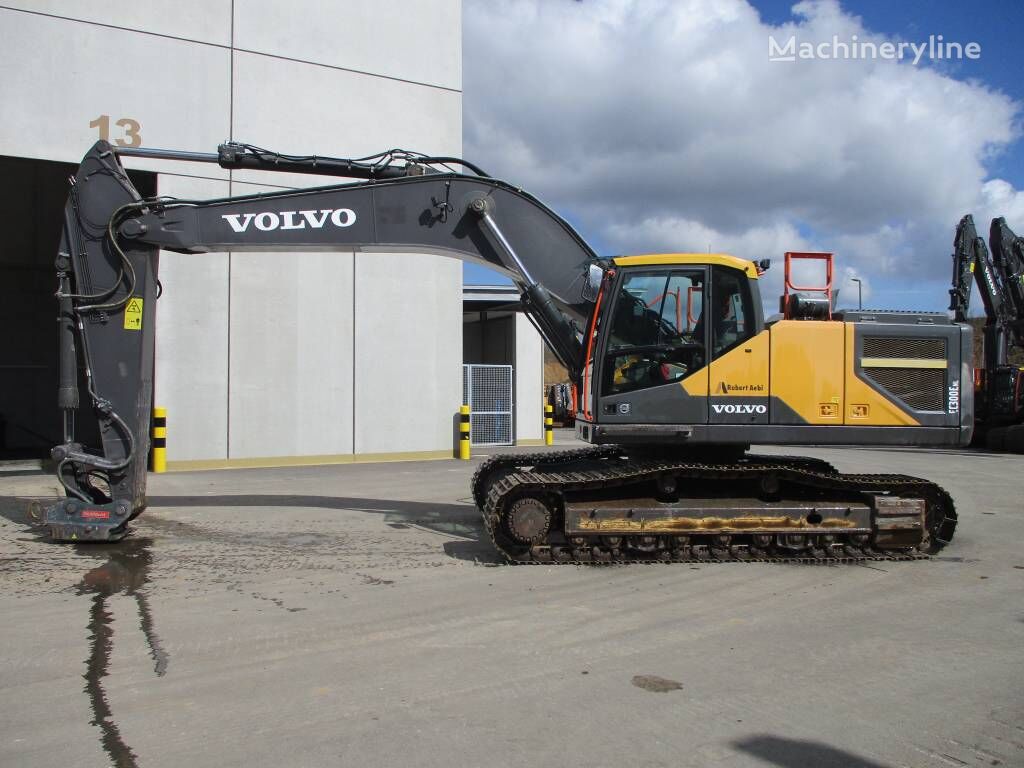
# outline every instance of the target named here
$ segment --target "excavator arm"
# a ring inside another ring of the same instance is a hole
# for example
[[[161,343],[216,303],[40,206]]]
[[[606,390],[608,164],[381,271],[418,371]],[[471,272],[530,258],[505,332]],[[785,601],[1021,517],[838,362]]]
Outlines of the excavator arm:
[[[1006,223],[1003,217],[992,219],[989,240],[992,253],[992,265],[1001,279],[1004,310],[1003,314],[1009,337],[1009,343],[1019,348],[1024,348],[1024,239],[1013,232]]]
[[[978,238],[972,215],[968,214],[962,218],[958,225],[954,240],[952,286],[949,291],[950,297],[950,310],[954,313],[955,322],[967,322],[971,296],[971,287],[973,282],[978,248],[984,249],[984,241]]]
[[[155,303],[158,296],[158,256],[160,249],[197,254],[214,251],[299,250],[418,252],[446,255],[487,265],[510,277],[521,292],[524,308],[545,340],[577,381],[584,365],[583,330],[588,324],[603,271],[595,254],[571,226],[535,198],[512,185],[489,177],[465,161],[394,152],[359,161],[329,158],[283,156],[246,145],[222,145],[217,155],[149,150],[117,150],[102,140],[89,151],[71,182],[57,264],[60,337],[60,383],[58,403],[64,418],[64,441],[51,451],[69,498],[44,510],[44,521],[55,539],[117,539],[124,535],[126,522],[145,508],[146,465],[153,390]],[[218,163],[223,167],[336,175],[363,179],[357,182],[213,200],[141,199],[122,167],[118,153]],[[85,410],[79,393],[78,358],[84,366],[89,408],[99,423],[102,446],[89,449],[75,440],[75,418]],[[450,170],[457,162],[471,173]]]

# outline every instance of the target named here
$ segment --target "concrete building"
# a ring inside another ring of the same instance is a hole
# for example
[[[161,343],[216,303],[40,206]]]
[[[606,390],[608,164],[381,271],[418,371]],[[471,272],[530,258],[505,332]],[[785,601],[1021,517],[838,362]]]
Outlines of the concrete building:
[[[59,443],[59,426],[54,405],[53,261],[67,176],[93,141],[101,137],[126,145],[210,152],[229,138],[284,152],[358,157],[396,146],[441,155],[461,155],[461,2],[450,0],[421,4],[392,0],[347,0],[343,3],[259,0],[181,0],[173,4],[15,0],[0,8],[0,98],[6,118],[0,122],[3,212],[2,268],[18,278],[3,282],[4,328],[25,328],[22,340],[5,340],[0,356],[7,447]],[[453,259],[415,254],[302,253],[218,253],[188,256],[164,252],[159,267],[164,292],[158,306],[156,402],[169,410],[168,456],[171,467],[354,460],[377,457],[449,455],[452,447],[452,416],[461,401],[463,307],[460,263]],[[338,181],[316,177],[225,170],[209,165],[133,159],[126,161],[142,191],[198,200]],[[525,439],[541,438],[540,418],[518,432]]]

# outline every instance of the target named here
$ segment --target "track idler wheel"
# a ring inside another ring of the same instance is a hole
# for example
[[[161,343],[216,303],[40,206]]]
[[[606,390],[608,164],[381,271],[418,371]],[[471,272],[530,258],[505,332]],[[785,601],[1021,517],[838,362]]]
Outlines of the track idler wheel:
[[[524,544],[539,544],[545,541],[550,531],[552,517],[550,508],[540,499],[530,496],[525,496],[512,503],[506,518],[508,530],[511,536],[517,541]]]

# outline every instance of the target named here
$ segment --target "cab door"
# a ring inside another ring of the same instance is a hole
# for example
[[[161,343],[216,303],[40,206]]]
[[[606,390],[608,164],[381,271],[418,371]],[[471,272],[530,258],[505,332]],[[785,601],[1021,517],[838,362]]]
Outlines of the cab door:
[[[710,364],[709,369],[708,414],[710,424],[769,424],[769,376],[770,332],[762,329],[748,279],[740,270],[716,265],[712,269],[711,291],[708,301]]]
[[[702,424],[708,422],[708,329],[700,321],[704,307],[707,267],[686,265],[677,267],[629,268],[620,271],[614,293],[614,301],[603,321],[607,324],[600,346],[600,379],[597,383],[597,418],[603,424]]]

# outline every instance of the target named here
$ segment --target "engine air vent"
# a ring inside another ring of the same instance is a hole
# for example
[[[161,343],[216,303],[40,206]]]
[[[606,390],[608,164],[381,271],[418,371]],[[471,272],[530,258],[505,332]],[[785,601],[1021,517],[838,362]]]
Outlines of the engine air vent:
[[[945,407],[945,386],[946,372],[945,368],[937,369],[872,367],[863,369],[863,376],[889,392],[917,411],[942,411]]]
[[[943,360],[947,357],[946,338],[886,337],[878,336],[876,337],[865,337],[863,341],[863,356],[869,358],[902,358]]]

